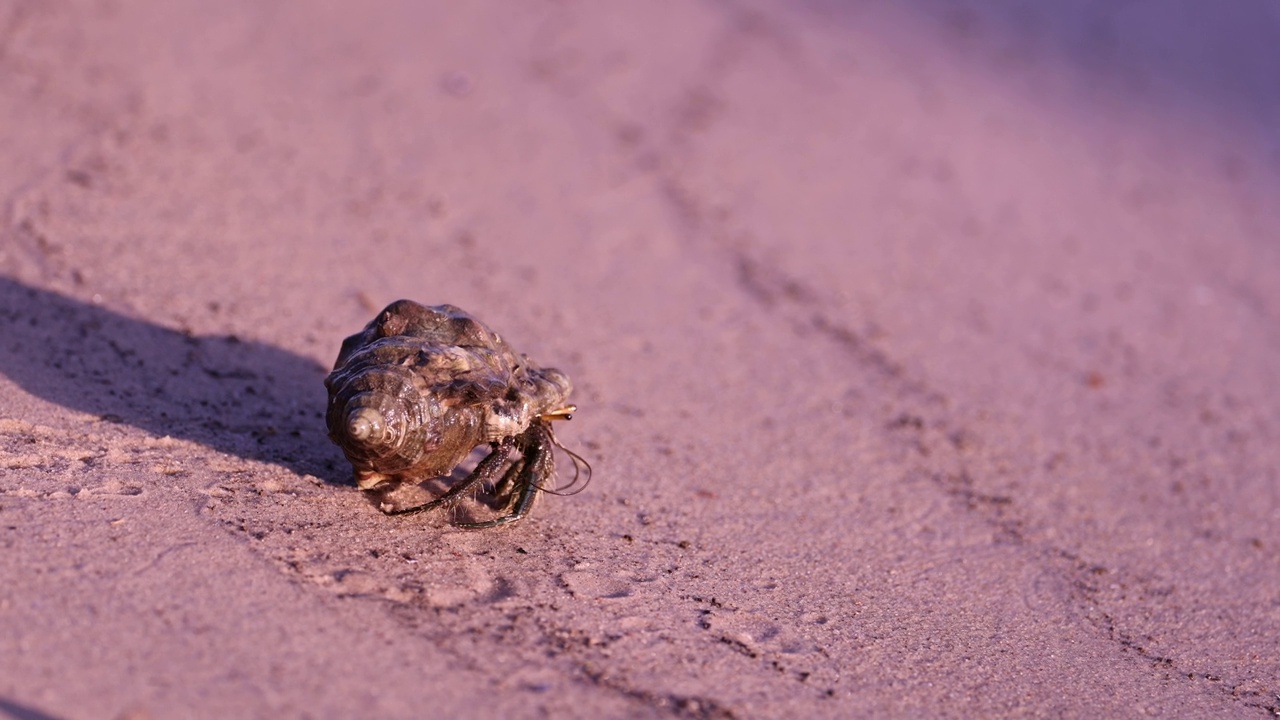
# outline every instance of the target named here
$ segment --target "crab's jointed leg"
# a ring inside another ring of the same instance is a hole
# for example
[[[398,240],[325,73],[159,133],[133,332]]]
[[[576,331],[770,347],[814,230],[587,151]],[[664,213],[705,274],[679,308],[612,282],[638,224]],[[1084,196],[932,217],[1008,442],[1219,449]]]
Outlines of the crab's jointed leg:
[[[514,465],[503,480],[503,484],[510,482],[513,486],[510,492],[518,494],[509,513],[491,520],[473,523],[456,523],[457,527],[469,529],[486,529],[520,520],[529,512],[543,488],[543,484],[554,475],[554,460],[551,432],[545,422],[535,421],[519,438],[519,445],[524,457]],[[512,473],[517,473],[512,480]]]
[[[474,470],[462,481],[452,487],[439,497],[423,505],[383,511],[389,515],[415,514],[436,508],[456,498],[463,493],[479,484],[492,482],[507,460],[514,446],[514,441],[508,438],[494,444],[492,452],[479,462]]]

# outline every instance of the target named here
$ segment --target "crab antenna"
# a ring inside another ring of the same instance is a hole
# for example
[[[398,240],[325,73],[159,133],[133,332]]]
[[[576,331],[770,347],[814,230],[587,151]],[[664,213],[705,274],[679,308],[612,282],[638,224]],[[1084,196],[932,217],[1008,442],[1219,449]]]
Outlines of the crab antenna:
[[[547,431],[554,446],[569,455],[574,465],[575,470],[574,479],[563,488],[544,488],[544,491],[554,495],[563,496],[575,495],[585,489],[592,479],[593,471],[592,467],[587,460],[575,452],[565,447],[555,436],[554,432],[548,426]],[[579,480],[584,476],[586,477],[579,486]],[[576,408],[569,406],[567,410],[571,411]]]

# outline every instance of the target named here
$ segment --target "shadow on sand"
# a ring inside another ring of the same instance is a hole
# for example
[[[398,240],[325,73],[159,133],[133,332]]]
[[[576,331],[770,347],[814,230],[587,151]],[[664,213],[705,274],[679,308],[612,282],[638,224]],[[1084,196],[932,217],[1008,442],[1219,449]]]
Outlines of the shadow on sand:
[[[21,704],[17,702],[0,697],[0,717],[4,717],[13,718],[13,720],[58,720],[56,716],[45,713],[30,706]]]
[[[323,419],[326,397],[322,382],[327,369],[310,359],[261,342],[243,341],[233,336],[193,336],[0,276],[0,372],[32,395],[109,421],[128,424],[156,435],[180,438],[247,459],[277,464],[337,484],[350,484],[348,468],[326,438]]]

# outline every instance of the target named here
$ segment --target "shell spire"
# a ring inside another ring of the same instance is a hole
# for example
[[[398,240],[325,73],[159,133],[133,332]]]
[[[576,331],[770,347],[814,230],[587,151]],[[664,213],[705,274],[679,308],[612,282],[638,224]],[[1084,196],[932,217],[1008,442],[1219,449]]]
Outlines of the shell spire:
[[[373,408],[363,407],[354,409],[347,414],[345,426],[345,436],[349,441],[365,447],[372,447],[382,442],[386,425],[386,421],[382,414]]]

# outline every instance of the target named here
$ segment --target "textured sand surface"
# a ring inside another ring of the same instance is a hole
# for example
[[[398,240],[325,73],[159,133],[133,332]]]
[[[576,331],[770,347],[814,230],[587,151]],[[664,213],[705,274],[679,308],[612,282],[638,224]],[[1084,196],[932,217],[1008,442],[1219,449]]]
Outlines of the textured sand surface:
[[[1263,717],[1280,714],[1280,17],[1273,2],[696,2],[0,2],[0,718],[559,716],[563,717]],[[398,297],[463,306],[538,360],[570,373],[580,411],[559,437],[594,463],[594,483],[574,498],[546,497],[523,524],[482,533],[450,529],[443,514],[386,518],[354,488],[344,458],[323,436],[324,376],[341,340]]]

